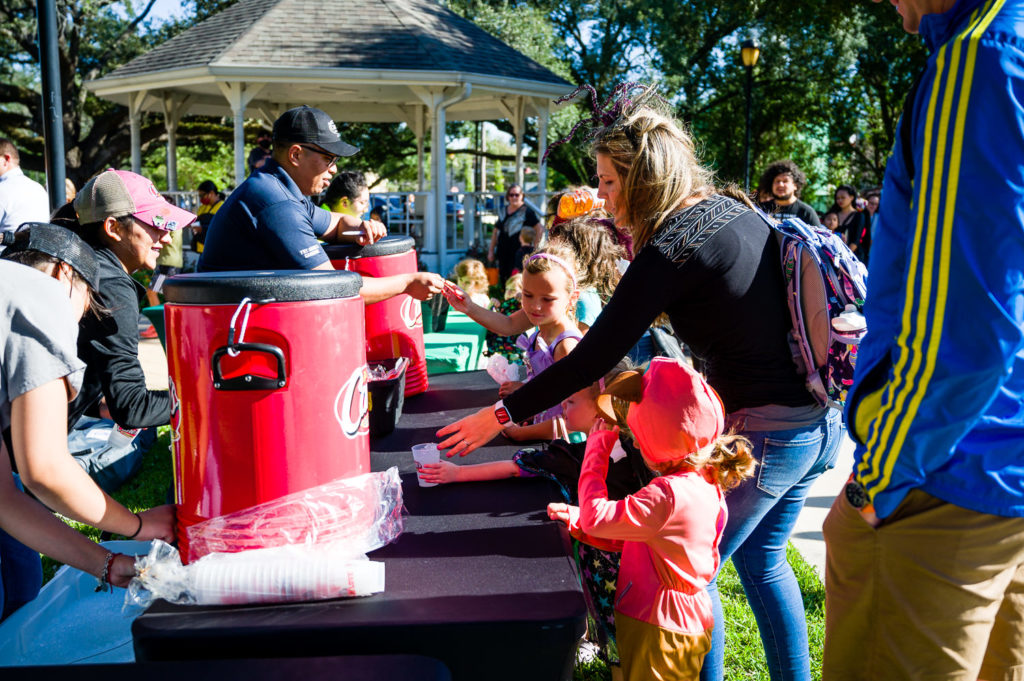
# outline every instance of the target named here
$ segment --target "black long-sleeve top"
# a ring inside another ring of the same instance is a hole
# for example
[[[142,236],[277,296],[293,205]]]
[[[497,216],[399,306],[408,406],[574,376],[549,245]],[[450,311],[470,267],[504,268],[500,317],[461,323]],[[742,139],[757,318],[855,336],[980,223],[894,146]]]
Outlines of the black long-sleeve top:
[[[677,335],[706,364],[707,380],[719,392],[727,412],[770,404],[789,406],[813,405],[813,400],[795,366],[787,338],[791,327],[778,245],[768,226],[757,215],[731,199],[716,196],[684,210],[705,213],[730,201],[733,218],[682,264],[677,263],[689,233],[671,218],[636,255],[601,314],[574,351],[503,400],[515,422],[547,409],[578,390],[594,383],[621,359],[662,311],[667,313]]]
[[[156,391],[147,389],[145,376],[138,357],[138,333],[139,301],[146,290],[126,272],[113,252],[103,246],[93,246],[99,265],[100,282],[94,294],[109,313],[98,320],[91,312],[86,314],[80,325],[78,343],[79,358],[87,365],[81,390],[69,406],[69,425],[73,423],[102,397],[106,396],[108,409],[115,422],[127,428],[146,427],[168,424],[170,419],[170,400],[168,391]]]

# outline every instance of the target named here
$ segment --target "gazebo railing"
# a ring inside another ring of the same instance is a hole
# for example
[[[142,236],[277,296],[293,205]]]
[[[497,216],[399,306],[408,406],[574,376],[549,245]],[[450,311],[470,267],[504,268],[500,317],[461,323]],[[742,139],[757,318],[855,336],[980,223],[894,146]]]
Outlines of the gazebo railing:
[[[448,194],[446,200],[446,223],[444,232],[448,257],[442,265],[442,274],[446,273],[468,251],[475,248],[485,253],[489,245],[493,227],[505,210],[506,199],[503,192],[481,191]],[[375,192],[370,195],[371,210],[377,209],[383,212],[389,233],[412,236],[418,250],[423,250],[424,236],[433,222],[433,191],[417,192]],[[197,192],[193,191],[162,192],[179,207],[195,212],[200,205]],[[543,206],[547,195],[537,192],[529,192],[525,202],[543,219]],[[191,234],[185,234],[189,242]]]
[[[446,250],[449,255],[447,260],[460,260],[467,251],[476,247],[486,252],[490,242],[493,226],[505,209],[506,199],[503,192],[481,191],[448,194],[446,198]],[[389,233],[410,235],[414,237],[418,249],[422,249],[424,228],[432,222],[433,214],[432,208],[433,192],[377,192],[371,194],[371,206],[386,210]],[[547,194],[532,192],[526,196],[527,204],[543,219],[543,206]],[[453,264],[446,262],[442,269],[446,270]]]

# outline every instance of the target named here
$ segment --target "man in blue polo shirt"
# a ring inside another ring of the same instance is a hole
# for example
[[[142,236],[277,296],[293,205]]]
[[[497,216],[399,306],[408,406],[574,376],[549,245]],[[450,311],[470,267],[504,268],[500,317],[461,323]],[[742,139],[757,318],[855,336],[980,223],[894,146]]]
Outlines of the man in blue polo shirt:
[[[306,105],[287,110],[273,125],[273,156],[250,175],[227,199],[210,224],[198,266],[200,272],[219,271],[300,269],[334,269],[319,241],[373,244],[387,233],[382,223],[317,208],[308,197],[324,191],[337,171],[336,162],[339,157],[354,155],[358,149],[342,141],[333,120],[323,111]],[[378,278],[364,277],[361,295],[367,304],[405,293],[422,300],[442,290],[444,280],[437,274],[422,272]]]

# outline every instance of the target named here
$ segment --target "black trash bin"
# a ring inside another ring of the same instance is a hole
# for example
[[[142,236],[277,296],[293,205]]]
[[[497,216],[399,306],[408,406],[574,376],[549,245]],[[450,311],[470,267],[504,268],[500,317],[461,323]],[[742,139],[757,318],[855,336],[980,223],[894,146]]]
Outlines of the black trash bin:
[[[429,332],[439,332],[444,331],[446,324],[446,319],[450,305],[447,300],[443,295],[436,295],[428,301],[422,301],[421,305],[424,329]]]
[[[389,434],[394,430],[401,415],[404,402],[405,384],[408,359],[404,357],[374,360],[367,363],[372,368],[378,366],[390,371],[400,364],[400,370],[397,376],[388,379],[378,380],[370,379],[367,384],[369,399],[369,433],[371,437],[379,437]]]

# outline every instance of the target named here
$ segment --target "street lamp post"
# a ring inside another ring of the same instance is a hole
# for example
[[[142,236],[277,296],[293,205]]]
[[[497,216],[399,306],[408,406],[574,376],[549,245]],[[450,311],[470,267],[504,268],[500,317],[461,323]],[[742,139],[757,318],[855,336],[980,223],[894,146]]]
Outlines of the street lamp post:
[[[48,194],[51,210],[64,204],[66,195],[65,174],[65,160],[61,87],[58,53],[58,36],[57,13],[55,0],[40,0],[37,5],[37,19],[42,87],[42,95],[45,148],[45,165]]]
[[[752,39],[747,39],[741,45],[741,58],[746,71],[746,82],[745,86],[746,98],[746,123],[744,157],[745,191],[750,192],[750,155],[751,133],[752,89],[752,79],[753,69],[759,57],[760,49],[758,43]]]

